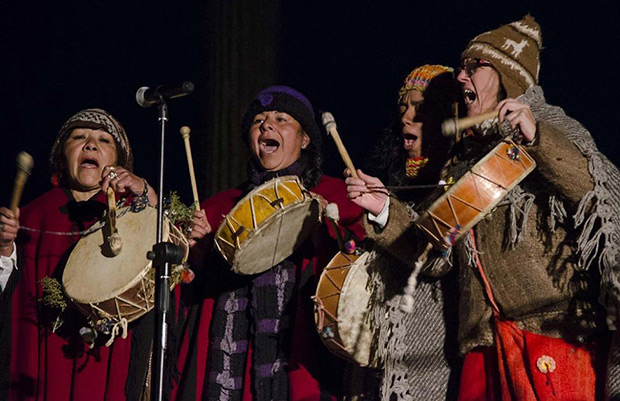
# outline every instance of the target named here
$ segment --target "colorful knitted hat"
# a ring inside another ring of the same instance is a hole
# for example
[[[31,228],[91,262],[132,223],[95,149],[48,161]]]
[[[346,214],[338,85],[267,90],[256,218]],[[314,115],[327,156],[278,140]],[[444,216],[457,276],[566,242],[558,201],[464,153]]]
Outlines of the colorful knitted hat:
[[[539,54],[542,44],[540,27],[531,15],[526,15],[522,20],[514,22],[491,31],[480,34],[472,40],[462,54],[462,58],[478,58],[488,60],[498,72],[503,86],[508,97],[515,98],[519,96],[532,86],[537,85],[540,65],[539,60]]]
[[[66,141],[73,129],[78,128],[100,129],[107,132],[114,137],[117,149],[118,160],[117,164],[129,170],[133,170],[133,155],[128,138],[123,127],[113,116],[104,110],[96,108],[91,108],[80,111],[72,116],[64,123],[59,132],[50,153],[50,160],[52,171],[52,175],[58,178],[61,183],[64,170],[64,146]]]
[[[252,101],[242,120],[241,131],[244,143],[248,144],[248,133],[254,117],[261,112],[277,110],[291,115],[299,122],[304,130],[309,136],[311,140],[310,145],[317,149],[321,149],[321,137],[319,128],[316,122],[314,110],[310,102],[304,95],[292,88],[287,86],[272,86],[263,90],[258,94],[257,98]]]
[[[399,98],[403,96],[408,90],[416,90],[423,93],[426,89],[432,79],[441,74],[448,72],[452,73],[453,69],[452,68],[439,65],[424,65],[413,70],[405,79],[402,87],[399,92]]]

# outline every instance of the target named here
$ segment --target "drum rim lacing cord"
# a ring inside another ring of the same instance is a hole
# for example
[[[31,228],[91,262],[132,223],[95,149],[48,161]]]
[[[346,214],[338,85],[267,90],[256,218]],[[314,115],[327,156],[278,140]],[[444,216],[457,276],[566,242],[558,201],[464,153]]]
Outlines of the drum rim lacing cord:
[[[276,215],[279,221],[278,228],[274,250],[272,257],[272,266],[276,264],[275,261],[277,253],[278,247],[280,243],[279,238],[280,240],[281,231],[284,221],[283,217],[280,215]],[[274,209],[278,209],[274,205],[278,205],[280,210],[282,207],[283,199],[280,195],[278,191],[278,186],[279,180],[275,180],[273,186],[274,193],[276,197],[274,201],[269,203]],[[275,202],[279,200],[281,202]],[[253,217],[254,219],[254,214]]]
[[[334,330],[337,330],[337,328],[333,322],[325,324],[325,315],[329,316],[332,320],[337,321],[338,319],[325,308],[321,299],[315,295],[310,297],[314,302],[318,310],[318,321],[316,325],[320,336],[324,339],[334,344],[342,350],[348,353],[348,352],[345,346],[334,339],[335,335]],[[325,337],[324,329],[330,328],[331,334]],[[333,294],[338,296],[340,294]]]
[[[108,212],[106,211],[103,216],[101,220],[93,225],[89,229],[81,231],[70,231],[66,232],[58,231],[53,231],[36,229],[21,225],[19,226],[19,230],[34,232],[51,235],[66,236],[83,236],[88,235],[100,229],[107,224],[105,219]],[[123,216],[129,211],[132,210],[130,206],[121,209],[117,216],[117,220],[118,219]]]
[[[128,322],[126,318],[122,317],[119,322],[115,323],[112,328],[110,332],[110,337],[104,346],[108,347],[113,343],[120,330],[122,330],[121,335],[121,336],[124,340],[127,336],[128,330]]]

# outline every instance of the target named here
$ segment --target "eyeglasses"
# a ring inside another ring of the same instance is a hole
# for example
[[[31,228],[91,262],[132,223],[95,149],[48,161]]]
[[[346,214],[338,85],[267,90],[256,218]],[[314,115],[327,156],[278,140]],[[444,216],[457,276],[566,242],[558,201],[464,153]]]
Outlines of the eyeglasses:
[[[464,60],[460,67],[457,68],[457,76],[460,71],[464,71],[467,76],[470,77],[475,73],[478,68],[483,67],[490,67],[492,66],[490,62],[484,59],[475,58],[471,59]]]

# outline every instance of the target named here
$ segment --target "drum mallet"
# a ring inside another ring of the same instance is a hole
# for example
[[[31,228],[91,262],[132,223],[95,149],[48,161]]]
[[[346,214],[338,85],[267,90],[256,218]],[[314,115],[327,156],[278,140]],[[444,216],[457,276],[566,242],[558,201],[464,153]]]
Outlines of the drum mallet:
[[[195,209],[200,211],[200,207],[196,182],[192,156],[191,147],[189,139],[191,130],[188,126],[183,126],[180,128],[180,132],[184,141],[187,159],[191,183]]]
[[[345,244],[340,230],[338,220],[339,222],[339,209],[337,203],[329,203],[325,209],[325,215],[327,220],[331,226],[335,234],[339,249],[345,253]]]
[[[28,177],[31,173],[34,163],[32,156],[23,151],[18,154],[16,159],[17,171],[14,183],[13,191],[12,196],[10,203],[10,208],[15,214],[18,207],[21,197],[24,188]]]
[[[108,212],[106,216],[107,228],[107,234],[108,234],[106,238],[108,246],[112,256],[116,256],[121,253],[122,247],[122,239],[119,233],[116,225],[117,217],[117,210],[116,205],[115,194],[113,189],[110,185],[107,189],[106,195],[108,208]]]
[[[497,110],[495,110],[476,116],[470,117],[466,117],[459,119],[452,118],[443,121],[441,128],[444,136],[453,136],[457,133],[463,130],[473,126],[487,120],[495,118],[499,115]]]
[[[359,178],[348,153],[338,133],[336,124],[333,115],[329,112],[322,112],[322,122],[325,127],[327,132],[333,139],[337,147],[341,157],[354,178]]]

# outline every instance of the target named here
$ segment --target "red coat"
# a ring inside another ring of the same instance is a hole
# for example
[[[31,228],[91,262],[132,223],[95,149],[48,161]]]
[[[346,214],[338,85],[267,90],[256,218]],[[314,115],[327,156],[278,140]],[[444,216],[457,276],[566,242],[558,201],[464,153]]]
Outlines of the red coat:
[[[326,371],[336,365],[341,365],[342,361],[328,354],[327,350],[320,344],[312,317],[312,305],[310,299],[306,296],[297,298],[297,310],[292,335],[292,344],[289,362],[289,388],[291,400],[320,400],[320,388],[319,379],[322,370]],[[206,294],[199,305],[195,306],[197,322],[184,333],[179,352],[178,366],[181,376],[178,387],[173,389],[173,399],[200,401],[205,387],[204,381],[207,376],[207,357],[209,346],[209,330],[215,299],[218,293],[216,277],[214,273],[207,281],[207,288],[202,287]],[[347,198],[346,185],[343,181],[324,175],[318,185],[310,190],[324,197],[329,202],[339,205],[340,226],[347,228],[357,236],[363,238],[364,232],[360,221],[364,211]],[[318,235],[312,235],[314,253],[310,256],[303,258],[302,266],[297,266],[298,274],[310,274],[317,280],[322,270],[338,250],[335,239],[335,234],[330,225],[323,224]],[[203,202],[201,206],[206,212],[210,224],[215,230],[244,193],[239,189],[231,189],[217,194]],[[244,384],[244,400],[252,400],[249,375],[250,369],[248,362]],[[212,237],[205,246],[212,247]],[[312,272],[308,271],[308,266],[312,266]]]
[[[54,188],[21,209],[20,224],[23,228],[18,239],[19,261],[18,265],[23,275],[14,292],[12,310],[12,346],[9,400],[65,401],[69,400],[116,401],[125,399],[125,383],[128,377],[131,331],[126,339],[117,338],[111,347],[97,346],[91,350],[81,339],[77,331],[86,320],[75,309],[63,315],[65,323],[56,333],[52,333],[49,321],[45,319],[45,309],[38,300],[42,295],[41,279],[47,276],[56,278],[61,281],[61,271],[72,247],[79,240],[79,235],[56,235],[48,232],[64,233],[84,230],[100,219],[105,206],[105,196],[100,192],[95,202],[87,202],[94,207],[85,219],[82,225],[70,220],[67,207],[71,199],[66,189]]]

